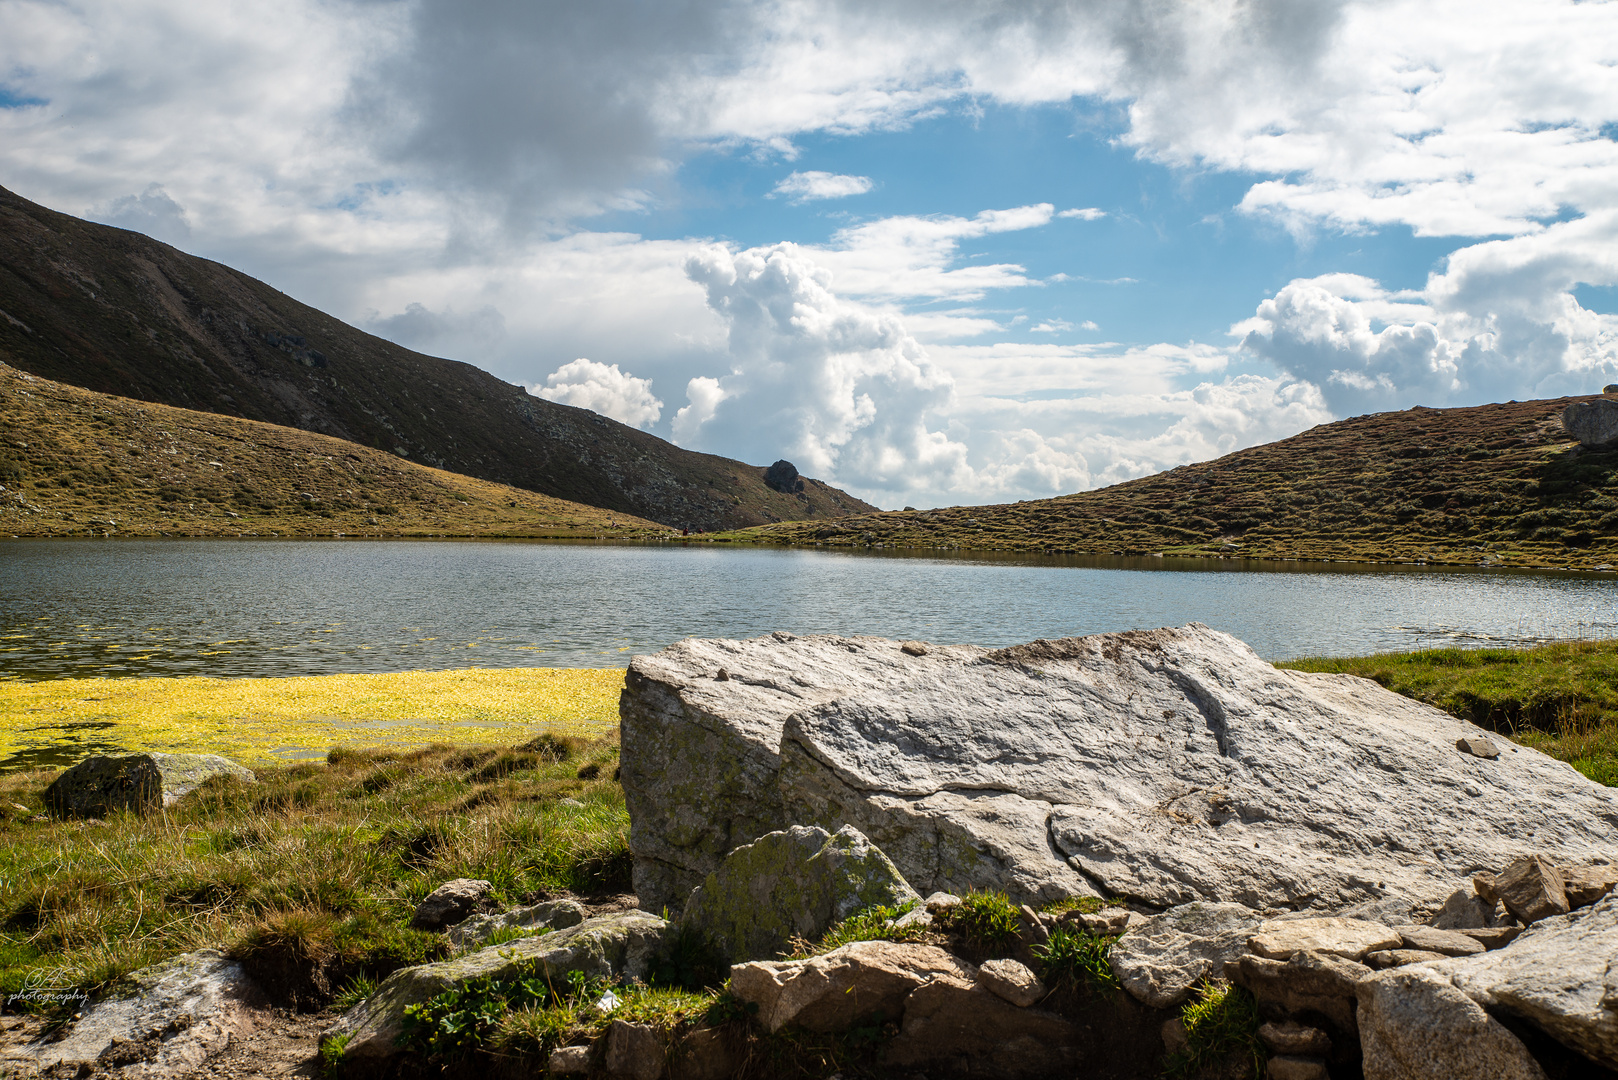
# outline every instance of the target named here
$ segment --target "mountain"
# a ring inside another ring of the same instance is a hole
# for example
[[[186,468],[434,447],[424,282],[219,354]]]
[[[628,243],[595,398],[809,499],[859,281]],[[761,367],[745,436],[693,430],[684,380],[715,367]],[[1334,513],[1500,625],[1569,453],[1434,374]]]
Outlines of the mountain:
[[[735,538],[774,543],[1117,554],[1584,567],[1618,564],[1618,450],[1583,448],[1563,430],[1559,415],[1568,404],[1589,398],[1564,398],[1447,409],[1423,408],[1363,416],[1319,426],[1294,437],[1110,487],[1050,499],[1002,505],[860,515],[832,523],[789,523],[747,530]]]
[[[426,356],[365,333],[225,266],[184,253],[147,237],[54,212],[0,188],[0,362],[58,382],[156,403],[304,429],[387,451],[415,462],[683,528],[707,530],[872,511],[876,508],[828,485],[809,479],[782,492],[764,483],[765,468],[687,450],[593,412],[545,401],[468,364]]]
[[[298,429],[137,401],[54,382],[0,365],[0,536],[169,535],[192,536],[443,536],[650,539],[670,536],[667,528],[642,519],[414,464],[390,453]]]

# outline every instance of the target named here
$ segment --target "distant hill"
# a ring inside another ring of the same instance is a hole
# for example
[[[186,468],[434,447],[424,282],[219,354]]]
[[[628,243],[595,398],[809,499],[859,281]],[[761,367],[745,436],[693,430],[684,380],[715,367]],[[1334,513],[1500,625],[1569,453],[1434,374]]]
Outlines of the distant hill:
[[[1317,427],[1294,437],[1111,487],[1050,499],[1001,505],[859,515],[832,523],[792,523],[751,529],[735,538],[768,543],[979,549],[1137,555],[1205,555],[1254,558],[1588,567],[1618,563],[1618,451],[1583,449],[1561,429],[1563,407],[1583,397],[1444,409],[1422,408],[1363,416]]]
[[[223,265],[184,254],[149,237],[56,213],[0,188],[0,361],[59,382],[156,403],[268,422],[346,439],[427,465],[680,527],[707,530],[871,511],[876,508],[822,482],[805,479],[802,492],[780,492],[764,484],[764,467],[686,450],[590,411],[545,401],[468,364],[426,356],[362,332]]]
[[[418,465],[390,453],[293,428],[146,403],[49,381],[0,364],[0,536],[170,535],[181,536],[516,536],[562,538],[653,538],[670,535],[667,528],[645,520]]]

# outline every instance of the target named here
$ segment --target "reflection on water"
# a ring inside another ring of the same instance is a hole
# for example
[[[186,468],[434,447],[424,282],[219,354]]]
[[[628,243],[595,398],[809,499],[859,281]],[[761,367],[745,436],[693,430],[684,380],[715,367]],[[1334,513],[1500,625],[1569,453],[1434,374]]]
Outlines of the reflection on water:
[[[159,541],[0,541],[0,677],[32,679],[141,675],[263,676],[503,666],[617,666],[686,636],[752,636],[773,631],[854,633],[995,645],[1062,636],[1200,621],[1243,638],[1268,659],[1448,646],[1470,646],[1618,635],[1612,575],[1407,567],[1136,558],[882,554],[805,550],[499,542],[157,540]]]

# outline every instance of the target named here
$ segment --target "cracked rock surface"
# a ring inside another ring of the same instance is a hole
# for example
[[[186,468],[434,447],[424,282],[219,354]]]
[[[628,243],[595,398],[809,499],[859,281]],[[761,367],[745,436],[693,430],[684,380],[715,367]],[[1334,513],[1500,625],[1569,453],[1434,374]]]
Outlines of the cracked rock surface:
[[[676,902],[734,847],[788,825],[854,826],[884,851],[918,892],[1001,889],[1021,903],[1100,893],[1163,908],[1200,900],[1239,903],[1255,909],[1334,910],[1396,894],[1434,911],[1476,868],[1506,865],[1526,848],[1570,864],[1605,861],[1618,843],[1618,793],[1531,749],[1503,743],[1497,759],[1478,758],[1455,747],[1477,728],[1359,678],[1277,670],[1233,637],[1193,623],[1187,627],[1038,642],[995,651],[956,645],[913,657],[884,639],[774,636],[746,641],[688,641],[632,663],[623,698],[623,776],[632,818],[631,845],[643,907]]]

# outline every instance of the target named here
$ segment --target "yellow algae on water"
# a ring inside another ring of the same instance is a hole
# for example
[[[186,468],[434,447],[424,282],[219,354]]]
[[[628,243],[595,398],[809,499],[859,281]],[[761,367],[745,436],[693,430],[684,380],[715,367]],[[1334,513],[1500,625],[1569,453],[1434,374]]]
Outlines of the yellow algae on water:
[[[310,757],[337,745],[412,747],[434,742],[513,745],[543,731],[595,737],[616,724],[623,669],[472,668],[459,670],[269,678],[97,678],[33,682],[0,682],[0,766],[35,761],[61,764],[82,753],[139,750],[218,753],[245,762]]]

